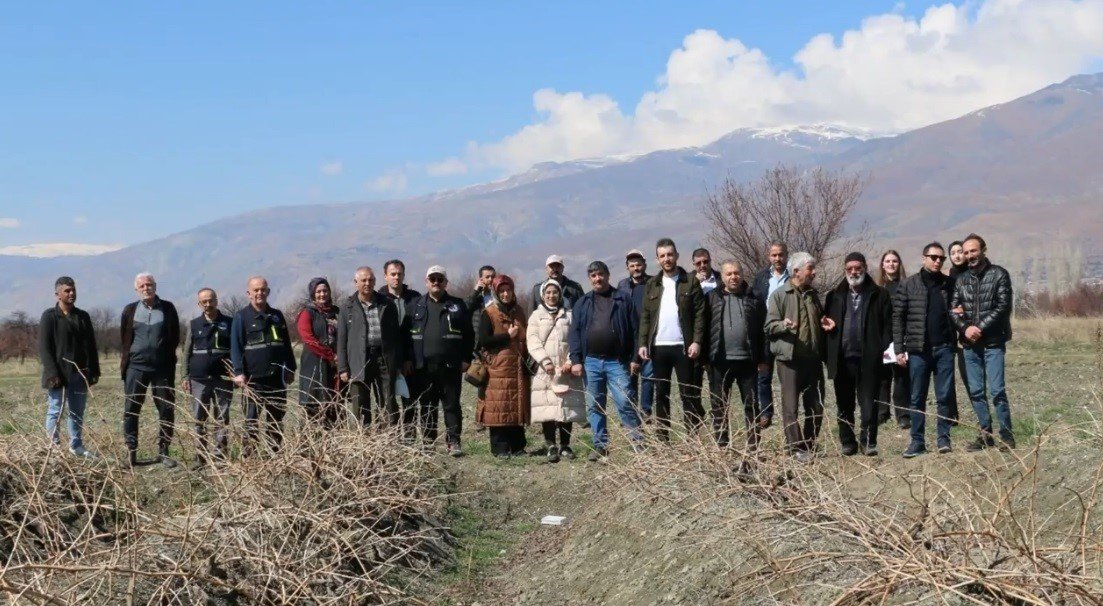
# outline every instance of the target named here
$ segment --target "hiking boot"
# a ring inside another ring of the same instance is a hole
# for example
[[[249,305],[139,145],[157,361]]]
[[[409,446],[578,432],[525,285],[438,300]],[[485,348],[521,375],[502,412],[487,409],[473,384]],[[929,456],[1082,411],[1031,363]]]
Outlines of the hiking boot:
[[[953,451],[950,443],[947,439],[946,441],[940,441],[937,446],[937,454],[947,454]]]
[[[447,444],[447,454],[454,458],[459,458],[465,455],[459,443],[453,444]]]
[[[965,452],[978,452],[987,448],[994,446],[994,441],[990,436],[979,435],[971,442],[965,446]]]
[[[162,465],[167,469],[172,469],[178,466],[178,462],[165,453],[159,454],[159,460]]]
[[[899,429],[906,430],[911,428],[911,421],[910,417],[905,417],[897,420],[897,425]]]
[[[846,444],[841,447],[841,454],[844,456],[852,456],[858,453],[858,446],[854,444]]]
[[[801,450],[794,455],[794,459],[798,462],[803,464],[812,462],[813,458],[814,458],[813,453],[809,452],[810,451]]]
[[[568,446],[563,446],[560,450],[560,455],[563,459],[572,460],[576,458],[574,451]]]
[[[596,447],[588,454],[587,460],[591,462],[596,462],[600,461],[608,457],[607,449],[603,447]]]
[[[763,415],[758,418],[757,422],[759,430],[763,430],[769,428],[772,424],[772,416],[767,415]]]
[[[878,456],[879,452],[878,451],[878,447],[875,445],[869,445],[864,448],[863,455],[870,457]]]
[[[503,460],[507,460],[511,458],[512,454],[508,452],[501,452],[503,453],[498,453],[494,455],[497,459]]]
[[[128,450],[128,453],[123,463],[124,467],[132,469],[138,465],[137,456],[136,450]]]
[[[555,447],[555,445],[550,445],[546,450],[546,459],[548,463],[556,463],[560,461],[560,454],[558,448]]]
[[[208,466],[208,461],[202,456],[197,456],[190,467],[190,471],[196,472],[200,471],[204,469]]]
[[[1008,452],[1016,448],[1016,444],[1014,436],[1009,436],[1005,438],[1000,438],[998,445],[999,450],[1003,452]]]
[[[927,451],[924,444],[920,443],[916,443],[912,442],[902,454],[903,458],[913,458],[927,453]]]

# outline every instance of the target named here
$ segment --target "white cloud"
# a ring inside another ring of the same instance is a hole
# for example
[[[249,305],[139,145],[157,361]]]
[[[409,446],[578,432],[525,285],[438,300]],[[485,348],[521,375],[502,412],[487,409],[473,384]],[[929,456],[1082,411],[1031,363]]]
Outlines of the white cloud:
[[[457,157],[451,157],[439,162],[428,164],[425,169],[427,174],[431,176],[446,176],[464,174],[468,172],[468,165]]]
[[[0,217],[0,228],[13,229],[19,228],[21,224],[20,220],[13,218],[4,218]]]
[[[87,217],[83,216],[75,216],[73,219],[73,223],[77,225],[82,225],[86,224],[88,220]]]
[[[0,255],[8,255],[34,257],[54,257],[66,255],[89,256],[114,251],[123,248],[123,244],[88,244],[56,242],[54,243],[40,243],[0,247]]]
[[[837,38],[827,33],[813,37],[793,56],[799,71],[780,70],[760,51],[710,30],[695,30],[669,57],[656,89],[643,94],[629,114],[607,95],[540,89],[533,94],[533,104],[541,119],[498,141],[470,144],[463,159],[466,166],[522,170],[540,161],[638,153],[707,143],[735,129],[826,122],[884,132],[898,132],[957,117],[972,110],[1013,99],[1083,70],[1103,55],[1103,3],[1096,0],[986,0],[980,3],[948,4],[931,7],[918,20],[894,13],[871,16]]]
[[[375,192],[393,194],[402,193],[406,189],[408,182],[408,178],[406,172],[400,169],[388,169],[382,174],[367,183],[367,188]]]
[[[321,173],[328,176],[337,176],[343,174],[343,162],[339,160],[323,164],[320,168]]]

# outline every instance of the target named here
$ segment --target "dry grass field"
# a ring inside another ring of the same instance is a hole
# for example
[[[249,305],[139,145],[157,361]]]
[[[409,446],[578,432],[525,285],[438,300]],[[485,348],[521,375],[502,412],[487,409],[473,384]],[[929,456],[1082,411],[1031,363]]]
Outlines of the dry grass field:
[[[819,604],[1103,604],[1103,519],[1098,501],[1103,484],[1103,321],[1055,318],[1017,321],[1006,374],[1019,446],[1013,453],[965,453],[961,448],[976,430],[963,392],[962,425],[954,429],[955,452],[904,461],[905,432],[883,426],[880,458],[839,457],[830,394],[821,457],[802,467],[779,455],[780,433],[771,427],[754,474],[735,473],[743,452],[721,450],[694,436],[630,456],[616,434],[612,456],[603,465],[577,460],[548,465],[538,458],[491,459],[484,435],[467,422],[462,460],[399,445],[389,433],[367,434],[344,428],[326,435],[301,428],[298,404],[289,405],[289,444],[280,454],[242,461],[203,474],[185,470],[196,446],[186,407],[178,406],[176,454],[186,465],[171,471],[155,465],[121,470],[122,382],[109,374],[95,387],[88,406],[87,441],[104,459],[85,464],[46,444],[41,428],[45,407],[36,364],[3,363],[0,373],[0,594],[17,603],[230,603]],[[152,457],[156,430],[155,408],[148,403],[142,414],[142,455]],[[539,526],[544,514],[567,515],[564,527]],[[586,452],[588,430],[576,430],[580,454]],[[472,418],[473,394],[465,393],[466,420]]]

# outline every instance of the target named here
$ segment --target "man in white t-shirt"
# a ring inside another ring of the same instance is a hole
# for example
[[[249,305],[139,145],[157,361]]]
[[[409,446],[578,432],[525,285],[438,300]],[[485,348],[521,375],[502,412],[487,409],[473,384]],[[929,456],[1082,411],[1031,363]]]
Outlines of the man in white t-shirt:
[[[695,367],[700,363],[706,328],[706,303],[697,277],[677,265],[678,254],[674,241],[664,237],[656,243],[656,258],[661,271],[647,282],[641,311],[638,341],[640,359],[653,361],[654,409],[660,439],[667,440],[670,424],[670,400],[671,378],[676,374],[683,407],[683,414],[688,434],[696,434],[702,422],[703,414],[700,391],[700,376]]]

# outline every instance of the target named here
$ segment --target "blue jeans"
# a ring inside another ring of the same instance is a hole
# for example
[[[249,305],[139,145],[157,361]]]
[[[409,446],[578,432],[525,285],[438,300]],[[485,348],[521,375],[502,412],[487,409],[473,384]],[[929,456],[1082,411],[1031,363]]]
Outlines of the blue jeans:
[[[949,398],[954,386],[954,371],[955,353],[952,345],[935,346],[930,352],[917,353],[908,352],[908,365],[911,383],[911,443],[925,445],[926,400],[932,373],[934,376],[934,385],[937,407],[937,440],[939,444],[948,444],[950,439],[950,431],[952,424]]]
[[[654,394],[654,383],[650,380],[653,376],[653,365],[651,359],[643,362],[640,369],[639,377],[630,377],[628,392],[630,400],[638,405],[644,416],[650,416],[652,413],[652,405]]]
[[[1002,439],[1013,439],[1011,415],[1005,384],[1005,347],[986,348],[982,346],[963,349],[965,371],[967,375],[966,386],[982,432],[986,434],[992,434],[992,419],[988,400],[985,393],[986,386],[1000,427],[999,434]]]
[[[630,374],[627,365],[615,360],[587,357],[584,361],[584,379],[587,403],[588,418],[593,432],[593,442],[595,447],[605,448],[608,443],[608,436],[606,412],[607,391],[611,391],[621,422],[629,431],[630,439],[637,440],[642,437],[639,430],[640,419],[629,397]]]
[[[70,448],[75,449],[83,446],[83,422],[86,406],[88,390],[85,380],[80,374],[74,374],[66,378],[66,386],[47,390],[46,433],[55,444],[60,444],[59,419],[64,405],[67,404],[68,412],[67,420],[70,443]]]
[[[762,417],[772,418],[773,414],[773,395],[772,386],[774,371],[775,369],[773,356],[769,355],[765,361],[767,369],[758,371],[757,384],[760,413]]]

